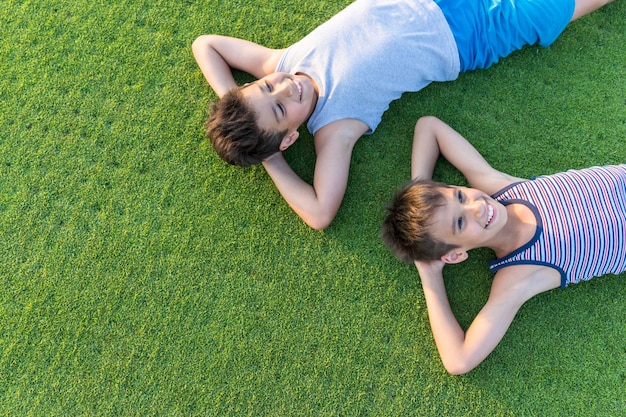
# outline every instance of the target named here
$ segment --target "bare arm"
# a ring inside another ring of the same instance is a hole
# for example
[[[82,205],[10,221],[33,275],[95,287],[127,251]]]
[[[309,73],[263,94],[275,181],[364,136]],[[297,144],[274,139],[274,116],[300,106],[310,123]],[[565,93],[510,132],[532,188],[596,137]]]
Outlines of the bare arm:
[[[416,262],[421,279],[427,306],[429,319],[436,345],[445,368],[452,374],[460,374],[468,372],[477,366],[493,351],[508,329],[521,305],[536,294],[557,287],[561,281],[558,271],[546,267],[526,266],[517,266],[504,268],[497,273],[487,302],[473,321],[466,332],[461,328],[450,307],[446,293],[442,274],[443,262],[437,261],[428,263]]]
[[[443,156],[467,178],[471,186],[491,194],[512,183],[521,179],[509,175],[494,169],[468,141],[451,127],[435,117],[427,116],[419,119],[415,127],[412,155],[412,179],[417,177],[431,179],[439,155]]]
[[[236,69],[244,71],[259,78],[273,72],[282,53],[283,50],[271,49],[246,40],[218,35],[202,35],[195,40],[192,45],[193,54],[204,76],[219,97],[223,96],[228,90],[236,85],[231,69]]]
[[[352,119],[344,119],[325,126],[318,131],[315,136],[316,152],[317,156],[314,175],[313,186],[307,183],[296,175],[284,159],[281,153],[277,153],[263,162],[264,166],[280,192],[292,209],[310,226],[315,229],[324,229],[332,222],[341,204],[347,185],[352,149],[357,140],[367,131],[368,127],[362,122]]]
[[[427,305],[429,319],[436,345],[445,368],[452,374],[461,374],[470,371],[483,361],[495,348],[506,332],[522,304],[536,294],[556,287],[561,283],[558,271],[547,267],[531,265],[520,265],[503,268],[496,273],[489,298],[466,331],[461,328],[450,307],[445,289],[442,271],[444,266],[443,261],[415,262],[420,276]],[[416,123],[412,156],[412,176],[430,179],[439,155],[444,157],[465,175],[472,187],[480,189],[488,193],[492,193],[513,182],[522,180],[503,173],[491,167],[472,145],[456,131],[436,117],[423,117]]]
[[[263,161],[264,167],[289,205],[308,225],[316,229],[323,229],[331,223],[338,210],[346,190],[351,155],[354,144],[369,129],[364,123],[353,119],[343,119],[323,127],[315,134],[315,140],[317,157],[313,185],[306,183],[288,166],[280,151]],[[192,48],[197,62],[207,80],[220,98],[236,85],[230,69],[234,68],[245,71],[259,78],[273,72],[284,50],[270,49],[251,42],[235,38],[213,35],[203,35],[195,40]]]

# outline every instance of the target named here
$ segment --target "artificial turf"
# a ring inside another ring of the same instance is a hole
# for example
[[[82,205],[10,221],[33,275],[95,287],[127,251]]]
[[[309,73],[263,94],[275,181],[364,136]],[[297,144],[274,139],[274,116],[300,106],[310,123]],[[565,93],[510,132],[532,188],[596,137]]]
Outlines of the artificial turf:
[[[477,369],[462,377],[449,376],[442,367],[431,334],[417,271],[392,258],[378,237],[385,206],[395,188],[408,179],[412,128],[419,115],[435,114],[465,135],[497,169],[526,177],[582,167],[626,162],[626,2],[619,0],[571,24],[550,48],[528,47],[486,70],[462,74],[457,81],[432,85],[392,103],[376,133],[359,141],[354,150],[348,190],[337,218],[326,231],[311,231],[286,205],[262,167],[243,169],[228,166],[215,155],[202,132],[207,103],[216,99],[193,60],[190,44],[201,33],[219,33],[248,39],[273,47],[287,47],[345,6],[349,1],[162,1],[0,1],[0,416],[122,415],[127,416],[626,416],[626,275],[609,276],[537,296],[524,305],[499,346]],[[465,263],[445,269],[452,309],[467,327],[487,297],[492,277],[485,263],[493,254],[477,249]],[[296,171],[310,182],[314,163],[312,138],[303,128],[299,140],[285,155]],[[435,170],[437,179],[458,184],[463,178],[444,162]]]

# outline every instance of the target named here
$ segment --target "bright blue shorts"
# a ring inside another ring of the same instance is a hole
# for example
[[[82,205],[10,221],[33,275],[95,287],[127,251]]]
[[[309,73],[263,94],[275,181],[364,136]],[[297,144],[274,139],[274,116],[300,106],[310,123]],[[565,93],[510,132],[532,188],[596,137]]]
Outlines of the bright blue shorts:
[[[572,19],[576,0],[435,0],[443,12],[449,24],[458,47],[461,63],[461,71],[465,71],[489,67],[500,59],[525,46],[537,44],[546,47],[555,41]]]

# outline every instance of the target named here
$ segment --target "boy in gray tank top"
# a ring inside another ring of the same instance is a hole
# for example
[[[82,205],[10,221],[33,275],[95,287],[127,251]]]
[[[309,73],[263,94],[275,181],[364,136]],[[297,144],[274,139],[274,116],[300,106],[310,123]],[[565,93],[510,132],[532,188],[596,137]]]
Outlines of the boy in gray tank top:
[[[230,163],[243,166],[262,163],[287,203],[311,228],[322,229],[330,225],[338,210],[346,189],[353,146],[361,136],[374,131],[391,102],[407,91],[417,91],[434,81],[454,80],[462,69],[474,69],[465,57],[474,57],[477,50],[497,51],[480,65],[485,67],[498,58],[498,54],[507,54],[522,47],[516,40],[532,38],[518,36],[521,31],[540,32],[547,21],[565,22],[544,36],[539,34],[538,41],[557,37],[567,23],[604,5],[611,0],[515,0],[515,8],[512,0],[470,0],[472,7],[467,8],[467,0],[357,0],[298,42],[285,49],[271,49],[245,40],[219,35],[202,35],[193,42],[193,52],[200,69],[221,101],[212,105],[211,114],[206,124],[207,134],[220,157]],[[316,160],[313,184],[306,183],[289,166],[281,154],[299,137],[298,128],[307,121],[315,142]],[[512,40],[508,47],[488,45],[491,39],[477,36],[491,22],[500,22],[493,30]],[[237,87],[230,68],[242,70],[258,78],[256,82]],[[455,12],[461,5],[475,16],[470,26]],[[508,19],[509,14],[520,7],[524,8],[524,18]],[[546,4],[551,5],[552,15],[545,15]],[[501,28],[510,21],[510,27]],[[542,12],[529,12],[536,8]]]

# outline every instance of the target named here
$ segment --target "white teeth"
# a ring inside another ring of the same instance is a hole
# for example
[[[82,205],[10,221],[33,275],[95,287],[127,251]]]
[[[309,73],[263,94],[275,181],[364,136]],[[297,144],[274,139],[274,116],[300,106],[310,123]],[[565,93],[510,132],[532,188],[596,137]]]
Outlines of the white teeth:
[[[489,225],[492,219],[494,212],[493,207],[489,205],[488,206],[488,215],[487,222],[485,226],[485,228]]]
[[[299,98],[301,102],[302,99],[302,87],[299,81],[295,81],[295,84],[297,88],[299,93]]]

